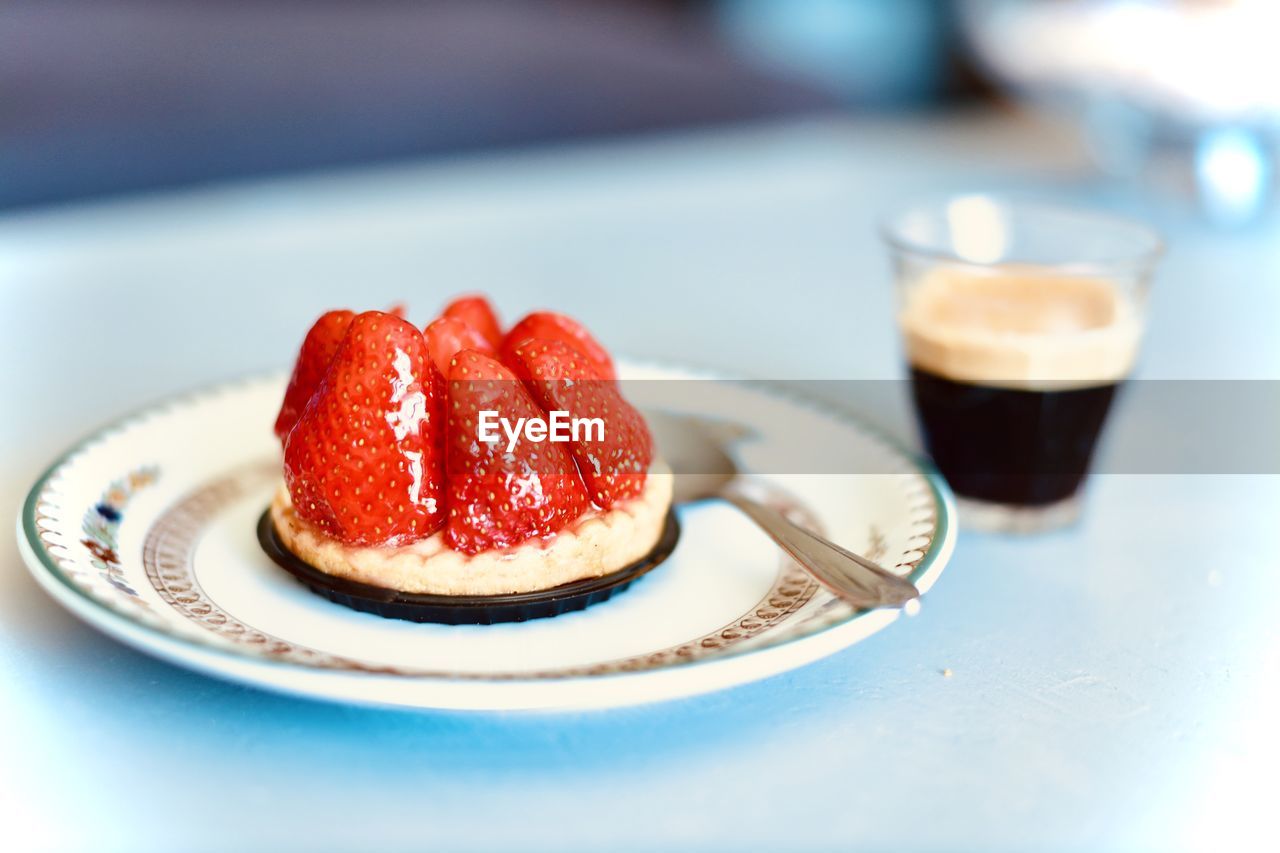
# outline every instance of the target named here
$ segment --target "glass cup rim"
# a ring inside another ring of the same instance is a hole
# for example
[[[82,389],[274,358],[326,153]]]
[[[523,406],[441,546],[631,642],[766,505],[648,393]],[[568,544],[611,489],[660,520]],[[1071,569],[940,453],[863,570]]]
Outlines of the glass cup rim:
[[[955,265],[985,268],[1032,265],[1070,274],[1089,274],[1128,268],[1150,268],[1165,253],[1166,244],[1156,229],[1139,220],[1108,211],[1003,193],[976,191],[940,194],[915,198],[891,208],[878,219],[879,237],[893,252]],[[1044,216],[1073,219],[1092,226],[1122,229],[1133,236],[1134,251],[1098,259],[1056,262],[1031,261],[1012,257],[986,262],[972,259],[938,245],[913,239],[903,233],[902,222],[908,215],[924,213],[941,214],[953,202],[984,198],[998,208],[1018,216]]]

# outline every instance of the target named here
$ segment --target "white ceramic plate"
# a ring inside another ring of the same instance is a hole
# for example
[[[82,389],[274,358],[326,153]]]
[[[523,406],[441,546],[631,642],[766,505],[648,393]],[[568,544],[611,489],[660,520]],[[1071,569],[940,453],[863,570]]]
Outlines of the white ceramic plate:
[[[671,559],[607,602],[554,618],[494,626],[450,626],[402,622],[353,611],[314,595],[267,558],[256,541],[255,525],[280,477],[279,449],[270,428],[283,391],[283,376],[226,385],[169,402],[112,425],[73,448],[33,487],[19,519],[21,548],[32,574],[55,599],[89,623],[142,651],[209,674],[274,690],[344,701],[425,708],[486,709],[607,707],[682,697],[747,682],[806,664],[876,632],[900,616],[896,610],[857,612],[827,594],[733,508],[714,504],[681,509],[682,537]],[[939,576],[955,544],[952,499],[938,476],[850,420],[737,382],[701,382],[684,409],[694,413],[751,412],[756,439],[739,460],[748,471],[752,453],[803,434],[838,448],[853,470],[892,472],[860,475],[759,475],[767,496],[840,542],[909,577],[925,592]],[[682,371],[631,366],[623,376],[674,380],[692,378]]]

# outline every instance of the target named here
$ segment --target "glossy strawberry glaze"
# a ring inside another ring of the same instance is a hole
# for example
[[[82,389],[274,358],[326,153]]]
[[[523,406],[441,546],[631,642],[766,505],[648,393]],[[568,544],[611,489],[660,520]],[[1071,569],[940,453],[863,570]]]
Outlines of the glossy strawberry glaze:
[[[348,548],[395,548],[425,541],[441,531],[446,546],[467,555],[545,544],[581,520],[643,496],[653,446],[643,419],[618,394],[611,357],[580,323],[564,315],[539,311],[526,317],[503,338],[493,309],[482,295],[457,299],[421,333],[398,313],[334,311],[323,315],[307,334],[276,425],[285,449],[285,479],[294,513],[318,534]],[[535,438],[503,445],[477,441],[477,423],[482,410],[495,410],[503,419],[539,421],[551,410],[598,418],[606,425],[596,443],[542,443]]]
[[[296,424],[326,373],[355,315],[349,310],[328,311],[316,321],[305,338],[287,387],[283,403],[274,427],[277,437],[283,441]]]
[[[496,351],[500,345],[503,337],[496,313],[485,296],[476,294],[460,297],[449,303],[442,311],[441,317],[457,320],[471,327],[486,341],[490,349]]]
[[[511,354],[519,374],[543,411],[565,411],[570,417],[601,418],[607,426],[600,440],[571,442],[569,446],[592,501],[597,507],[606,508],[641,494],[653,455],[653,443],[647,426],[639,412],[623,399],[617,384],[562,340],[533,339],[517,346]]]
[[[425,342],[415,326],[382,311],[357,315],[318,388],[285,443],[285,478],[296,505],[326,535],[356,545],[398,544],[429,536],[441,527],[444,520],[441,458],[431,433],[441,418],[441,404],[430,378]]]
[[[544,414],[515,375],[502,364],[468,349],[454,357],[449,376],[446,436],[448,503],[447,540],[452,548],[471,554],[553,534],[581,516],[591,506],[574,460],[562,444],[522,444],[511,453],[500,443],[490,444],[477,441],[477,428],[482,410],[495,410],[510,419],[539,418]]]
[[[616,378],[616,371],[612,359],[607,351],[584,326],[571,318],[555,312],[541,311],[526,316],[509,331],[503,341],[500,351],[503,363],[513,367],[517,364],[514,350],[530,340],[560,341],[570,346],[591,363],[602,377],[610,380]]]

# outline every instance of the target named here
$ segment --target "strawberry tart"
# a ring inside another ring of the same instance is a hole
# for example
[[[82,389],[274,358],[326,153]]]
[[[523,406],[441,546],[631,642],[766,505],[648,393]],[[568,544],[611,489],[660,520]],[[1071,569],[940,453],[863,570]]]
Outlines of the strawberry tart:
[[[284,450],[283,479],[259,530],[294,567],[302,563],[309,586],[341,602],[409,619],[418,616],[359,605],[360,598],[439,605],[588,588],[597,592],[577,606],[601,599],[611,577],[629,580],[628,571],[657,564],[674,547],[671,474],[656,456],[645,419],[621,396],[611,356],[579,322],[556,312],[531,313],[504,333],[489,302],[479,295],[455,300],[423,330],[403,319],[402,311],[330,311],[319,318],[305,337],[274,426]],[[500,621],[496,619],[433,619],[429,621]]]

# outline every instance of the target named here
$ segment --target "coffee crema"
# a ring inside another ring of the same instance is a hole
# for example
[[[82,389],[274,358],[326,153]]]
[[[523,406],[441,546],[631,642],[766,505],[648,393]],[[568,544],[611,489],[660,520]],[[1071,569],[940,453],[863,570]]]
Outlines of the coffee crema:
[[[1005,266],[988,272],[937,268],[907,289],[899,319],[908,359],[913,367],[956,382],[1035,390],[1057,390],[1118,382],[1132,370],[1142,329],[1135,304],[1116,284],[1105,279],[1063,275],[1028,267]]]
[[[1118,387],[1130,371],[1136,355],[1141,328],[1136,307],[1115,283],[1103,279],[1067,276],[1043,270],[1002,267],[986,273],[937,268],[908,289],[900,319],[911,369],[912,390],[927,450],[958,496],[1013,507],[1043,507],[1069,499],[1079,488],[1088,469],[1103,424]]]

